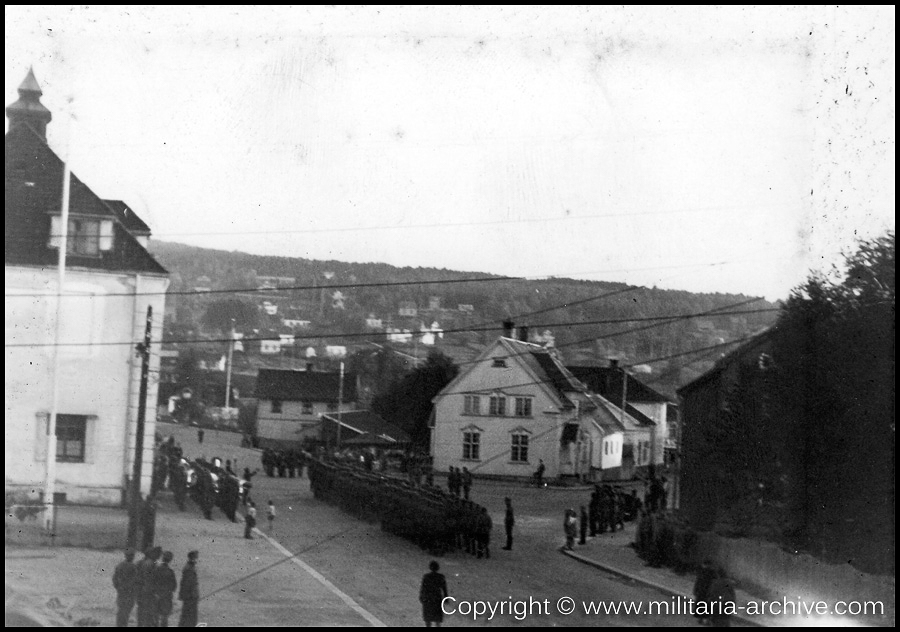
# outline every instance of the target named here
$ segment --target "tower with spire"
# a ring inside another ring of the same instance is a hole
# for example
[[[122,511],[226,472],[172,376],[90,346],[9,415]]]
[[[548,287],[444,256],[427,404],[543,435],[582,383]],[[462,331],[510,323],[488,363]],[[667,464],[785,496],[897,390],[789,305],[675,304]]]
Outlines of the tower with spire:
[[[46,127],[52,118],[52,114],[40,101],[42,92],[33,72],[33,68],[30,68],[28,73],[18,89],[19,99],[6,107],[6,114],[9,120],[10,130],[21,125],[28,125],[46,141]]]

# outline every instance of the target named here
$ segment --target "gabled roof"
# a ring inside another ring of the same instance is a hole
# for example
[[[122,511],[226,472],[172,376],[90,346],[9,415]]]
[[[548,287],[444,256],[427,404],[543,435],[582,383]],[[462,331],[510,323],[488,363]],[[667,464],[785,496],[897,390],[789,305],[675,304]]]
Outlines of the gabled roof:
[[[596,407],[591,413],[600,423],[605,425],[610,428],[614,427],[621,431],[630,431],[644,429],[653,427],[656,424],[651,420],[637,411],[629,411],[627,405],[624,416],[621,407],[617,406],[599,394],[593,393],[588,393],[588,398]],[[637,413],[644,419],[640,419],[632,413]]]
[[[271,369],[259,369],[257,379],[255,396],[259,399],[337,403],[340,395],[340,374],[336,372],[326,372]],[[343,402],[353,402],[357,400],[357,379],[355,373],[344,373]]]
[[[618,367],[582,366],[569,366],[565,367],[592,391],[599,394],[612,401],[621,402],[623,394],[622,390],[623,382],[622,377],[624,370]],[[661,403],[670,401],[666,397],[643,383],[633,376],[627,373],[627,389],[625,395],[627,401],[643,403]]]
[[[370,439],[385,438],[390,442],[405,443],[410,441],[409,435],[397,426],[386,421],[374,412],[366,410],[342,412],[339,416],[335,413],[323,415],[323,419],[336,423],[340,420],[341,425],[360,434],[355,439],[360,439],[368,435]],[[356,443],[365,443],[363,439]],[[353,439],[346,441],[350,443]]]
[[[681,396],[702,386],[720,374],[732,363],[739,360],[758,347],[769,343],[776,329],[775,325],[753,335],[749,339],[718,359],[712,368],[692,381],[675,390]]]
[[[64,164],[38,133],[26,123],[11,128],[6,135],[5,152],[5,261],[7,265],[55,266],[58,258],[57,250],[48,246],[51,228],[51,215],[59,215],[63,180]],[[78,256],[71,253],[67,254],[67,264],[71,266],[107,270],[163,274],[169,274],[132,235],[110,207],[72,173],[69,210],[70,216],[86,216],[114,220],[113,249],[96,256]]]
[[[568,394],[586,392],[585,386],[575,378],[553,354],[541,345],[500,336],[495,343],[484,349],[472,363],[470,368],[459,373],[432,401],[435,401],[445,394],[455,393],[457,385],[477,366],[484,362],[490,362],[492,358],[504,359],[516,363],[535,379],[531,382],[516,386],[528,386],[532,384],[545,389],[558,400],[561,408],[565,410],[572,410],[575,406]]]
[[[104,200],[105,204],[115,213],[117,218],[130,233],[143,236],[151,234],[151,230],[147,224],[122,200]]]

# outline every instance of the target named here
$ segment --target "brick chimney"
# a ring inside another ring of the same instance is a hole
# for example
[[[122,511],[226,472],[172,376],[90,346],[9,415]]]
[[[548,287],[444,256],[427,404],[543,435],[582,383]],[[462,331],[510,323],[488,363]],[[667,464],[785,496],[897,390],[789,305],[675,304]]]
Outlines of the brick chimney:
[[[528,326],[520,326],[518,330],[518,340],[524,342],[528,342]]]
[[[508,319],[503,321],[502,325],[503,329],[503,334],[502,332],[503,337],[509,338],[513,338],[514,326],[514,322]]]

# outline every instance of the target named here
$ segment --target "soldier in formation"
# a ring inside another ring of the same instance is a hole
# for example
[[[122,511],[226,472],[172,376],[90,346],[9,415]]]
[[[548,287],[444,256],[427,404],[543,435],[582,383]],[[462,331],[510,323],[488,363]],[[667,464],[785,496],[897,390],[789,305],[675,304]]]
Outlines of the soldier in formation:
[[[485,508],[433,486],[416,486],[405,480],[387,477],[359,469],[313,459],[308,463],[311,488],[316,498],[338,506],[361,519],[380,522],[384,531],[409,539],[435,555],[440,555],[454,549],[463,549],[475,556],[489,558],[492,521]]]

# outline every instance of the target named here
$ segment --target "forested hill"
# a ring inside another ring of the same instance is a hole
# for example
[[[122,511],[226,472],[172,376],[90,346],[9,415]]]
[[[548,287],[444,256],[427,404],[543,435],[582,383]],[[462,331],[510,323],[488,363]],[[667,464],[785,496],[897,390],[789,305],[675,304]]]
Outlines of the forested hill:
[[[349,344],[334,333],[366,334],[366,319],[381,320],[383,326],[416,331],[435,322],[447,332],[437,346],[474,349],[497,337],[502,319],[511,318],[518,325],[528,325],[531,335],[550,335],[569,364],[603,363],[614,356],[629,364],[647,364],[647,380],[676,384],[707,368],[718,355],[717,351],[665,360],[660,358],[746,337],[775,322],[773,305],[761,300],[730,308],[753,298],[739,294],[699,293],[628,286],[620,283],[565,279],[484,281],[496,275],[431,268],[402,268],[380,263],[352,263],[229,252],[153,240],[149,249],[171,273],[171,291],[190,291],[202,286],[217,290],[270,286],[316,288],[296,290],[274,290],[261,293],[214,293],[181,297],[167,304],[168,323],[210,328],[215,319],[203,319],[210,303],[236,299],[260,307],[265,300],[279,305],[277,316],[263,312],[255,328],[261,331],[284,331],[283,318],[310,321],[306,331],[329,332],[328,344]],[[696,314],[713,310],[728,312],[756,312],[677,319],[664,325],[652,318]],[[416,316],[402,316],[400,309],[415,305]],[[373,285],[400,282],[414,282],[410,285]],[[692,360],[688,375],[681,370]],[[463,283],[449,282],[469,278]]]

